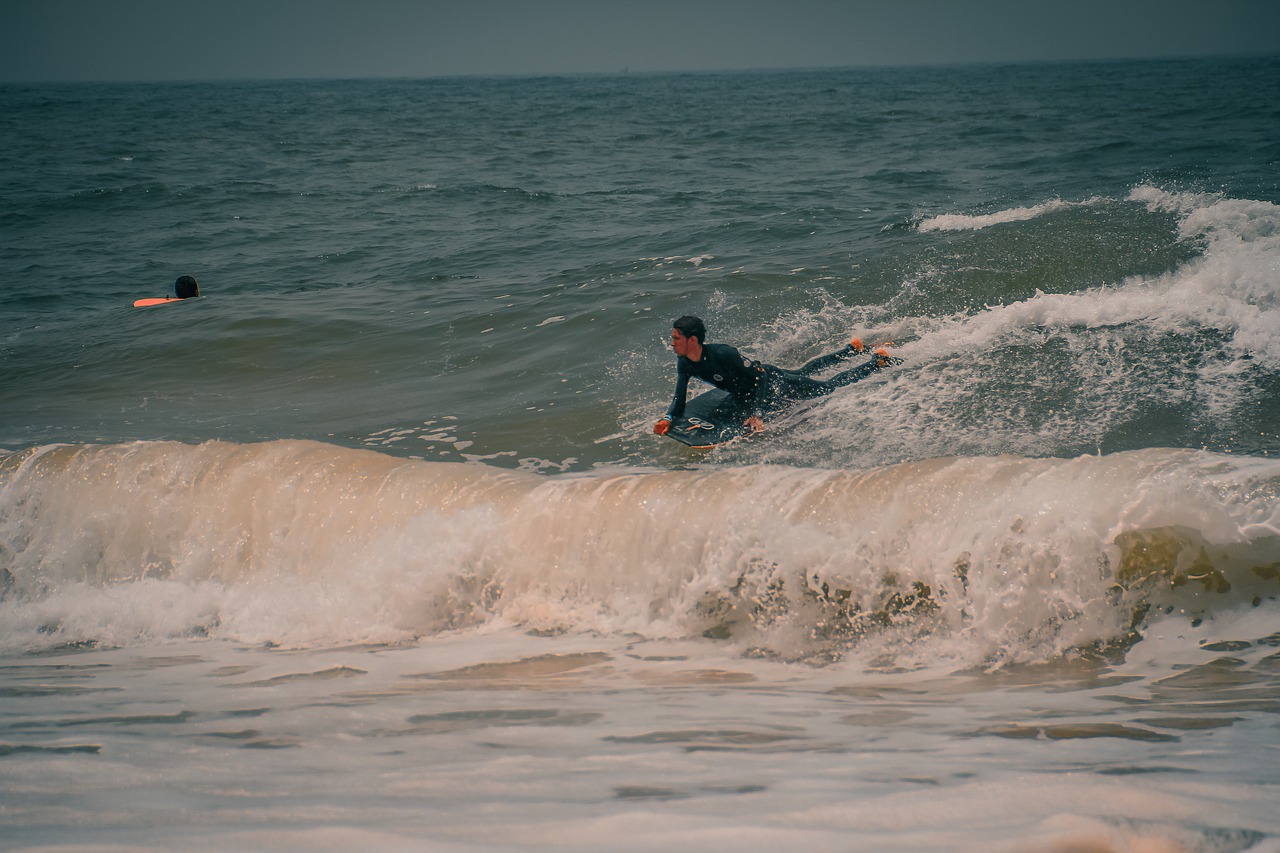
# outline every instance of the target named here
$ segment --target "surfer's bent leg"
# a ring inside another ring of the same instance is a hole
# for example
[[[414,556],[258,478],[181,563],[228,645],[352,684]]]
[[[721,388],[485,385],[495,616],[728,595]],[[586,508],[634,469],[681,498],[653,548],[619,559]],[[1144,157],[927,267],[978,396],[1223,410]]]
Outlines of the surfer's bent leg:
[[[816,380],[803,375],[798,371],[788,371],[778,370],[772,378],[771,387],[771,403],[776,406],[784,403],[816,398],[832,392],[837,386],[828,381]]]
[[[841,363],[858,354],[851,346],[847,345],[840,350],[815,358],[795,370],[790,372],[807,377]]]
[[[838,374],[825,381],[830,386],[831,390],[851,384],[865,378],[875,372],[896,362],[900,363],[899,360],[877,355],[864,364]]]

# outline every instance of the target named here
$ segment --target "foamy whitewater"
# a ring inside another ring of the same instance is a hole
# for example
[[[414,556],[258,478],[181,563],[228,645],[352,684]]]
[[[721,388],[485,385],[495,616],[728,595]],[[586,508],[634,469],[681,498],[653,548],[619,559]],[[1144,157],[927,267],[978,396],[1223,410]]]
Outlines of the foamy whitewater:
[[[752,74],[1,88],[0,518],[0,850],[401,850],[1280,851],[1280,187],[1280,68],[1274,60]],[[706,318],[712,339],[789,367],[858,337],[892,344],[903,363],[825,398],[802,416],[707,453],[652,435],[675,381],[669,322],[685,312]],[[201,279],[201,299],[137,310],[133,299],[166,294],[180,273]]]

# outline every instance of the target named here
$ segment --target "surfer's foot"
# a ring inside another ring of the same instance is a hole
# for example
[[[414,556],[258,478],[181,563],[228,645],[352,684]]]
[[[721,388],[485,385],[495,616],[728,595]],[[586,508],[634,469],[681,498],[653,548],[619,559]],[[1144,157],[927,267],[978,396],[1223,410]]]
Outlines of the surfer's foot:
[[[881,368],[903,363],[902,359],[890,355],[887,347],[893,345],[888,342],[875,350],[876,367]]]
[[[873,357],[877,368],[883,368],[889,366],[895,362],[900,363],[900,361],[889,354],[889,348],[893,346],[892,341],[884,341],[873,351]]]

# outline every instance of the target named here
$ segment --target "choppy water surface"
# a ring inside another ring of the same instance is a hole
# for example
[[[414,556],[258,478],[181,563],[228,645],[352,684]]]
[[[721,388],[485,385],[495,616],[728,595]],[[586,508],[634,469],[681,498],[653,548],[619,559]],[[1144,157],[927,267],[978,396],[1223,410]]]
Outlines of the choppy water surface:
[[[1274,59],[762,74],[108,86],[11,86],[0,89],[0,282],[0,847],[108,845],[161,849],[650,849],[1279,851],[1276,711],[1280,711],[1280,305],[1280,79]],[[675,382],[668,325],[684,312],[704,316],[714,338],[786,367],[859,337],[893,342],[904,363],[826,398],[803,420],[705,454],[650,434]],[[143,310],[132,300],[166,293],[179,273],[201,279],[202,299]]]

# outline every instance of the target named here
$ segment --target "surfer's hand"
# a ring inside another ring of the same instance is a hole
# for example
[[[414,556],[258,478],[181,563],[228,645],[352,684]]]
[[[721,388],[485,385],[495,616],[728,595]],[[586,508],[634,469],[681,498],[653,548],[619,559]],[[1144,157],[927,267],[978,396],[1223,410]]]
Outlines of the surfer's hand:
[[[666,435],[670,428],[670,421],[664,418],[655,423],[653,428],[653,432],[658,435]]]
[[[754,432],[764,430],[764,422],[757,416],[753,415],[744,421],[744,425],[751,429]]]

